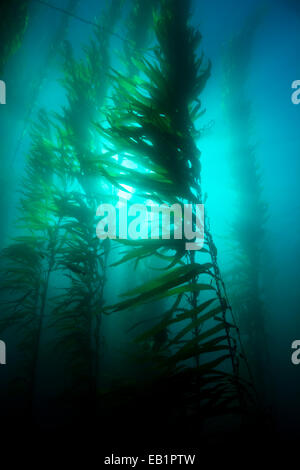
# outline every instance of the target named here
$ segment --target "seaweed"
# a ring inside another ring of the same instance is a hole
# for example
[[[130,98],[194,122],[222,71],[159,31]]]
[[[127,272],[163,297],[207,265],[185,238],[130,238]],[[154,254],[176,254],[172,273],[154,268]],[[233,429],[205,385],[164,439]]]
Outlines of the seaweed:
[[[46,75],[47,77],[47,72],[53,63],[56,55],[59,50],[59,47],[65,36],[68,26],[69,20],[69,16],[64,15],[51,42],[49,49],[44,61],[43,65],[41,67],[39,75],[36,80],[32,89],[29,101],[24,120],[22,131],[18,140],[17,141],[12,161],[13,163],[20,149],[21,144],[26,133],[31,119],[32,113],[35,108],[41,89],[45,81]],[[77,6],[78,6],[79,0],[69,0],[67,8],[71,15],[76,10]]]
[[[202,35],[190,23],[190,1],[166,0],[148,2],[144,11],[140,1],[135,2],[128,30],[126,73],[110,68],[110,37],[124,5],[122,0],[109,4],[94,31],[94,35],[78,60],[70,43],[65,41],[63,47],[63,86],[66,92],[66,105],[51,117],[41,111],[33,128],[21,199],[17,235],[3,252],[2,288],[6,296],[4,303],[7,313],[1,316],[0,329],[18,329],[16,340],[23,353],[25,365],[17,380],[26,386],[29,412],[33,414],[39,393],[37,381],[42,349],[48,347],[66,370],[63,404],[72,406],[72,414],[92,422],[98,418],[106,432],[116,410],[119,424],[124,418],[125,428],[132,419],[142,426],[165,423],[169,430],[189,427],[195,436],[212,420],[235,416],[240,420],[256,409],[256,398],[245,355],[219,266],[217,252],[206,210],[204,244],[200,251],[186,250],[185,239],[171,239],[99,241],[96,236],[96,210],[99,203],[118,201],[118,191],[126,192],[127,185],[135,189],[132,198],[148,204],[191,204],[195,217],[195,204],[203,203],[199,141],[203,132],[195,126],[204,112],[200,98],[210,74],[211,65],[198,52]],[[128,311],[131,323],[128,335],[131,351],[138,358],[143,369],[140,377],[107,385],[102,373],[103,347],[103,319]],[[128,276],[128,283],[135,281],[117,301],[106,299],[105,291],[108,279],[117,266],[133,263],[137,274]],[[143,50],[147,39],[142,30],[150,22],[152,6],[155,44],[151,51]],[[118,251],[108,273],[108,258],[115,243],[124,250]],[[136,47],[137,53],[128,55]]]
[[[1,33],[0,46],[0,73],[2,74],[5,66],[10,56],[16,52],[20,46],[23,38],[24,33],[27,27],[28,19],[28,0],[11,0],[10,2],[1,2],[0,13],[0,29]]]
[[[266,312],[262,300],[261,268],[263,263],[262,252],[262,247],[264,235],[264,226],[267,216],[267,209],[262,199],[262,191],[261,178],[256,156],[253,133],[253,111],[245,89],[247,81],[251,50],[256,31],[266,13],[266,8],[258,8],[247,20],[241,32],[231,39],[224,52],[224,81],[223,106],[226,117],[228,131],[231,136],[230,162],[232,169],[233,184],[238,195],[236,206],[236,216],[231,231],[231,239],[233,243],[233,267],[228,275],[230,286],[230,294],[235,310],[238,315],[241,333],[246,336],[245,347],[254,373],[255,381],[259,387],[261,394],[266,386],[266,375],[268,356],[265,344],[266,333],[265,328],[265,316]]]
[[[3,250],[1,258],[1,292],[5,294],[2,306],[6,313],[1,316],[1,331],[15,327],[21,336],[19,340],[19,348],[22,354],[22,371],[18,370],[18,376],[12,385],[14,389],[20,390],[25,398],[25,411],[33,413],[36,394],[38,369],[41,345],[41,338],[45,324],[45,319],[48,307],[50,277],[57,268],[57,254],[61,241],[61,218],[55,215],[55,202],[54,197],[58,191],[57,182],[55,176],[61,167],[57,159],[53,145],[53,137],[49,117],[42,109],[39,113],[39,122],[35,124],[31,132],[31,147],[27,158],[26,173],[22,183],[22,196],[20,200],[19,214],[17,224],[19,235],[15,236],[11,243]]]
[[[205,247],[198,253],[185,250],[184,240],[129,240],[125,244],[130,247],[121,261],[136,260],[149,257],[168,258],[163,274],[122,294],[127,298],[105,308],[108,314],[134,309],[147,303],[163,299],[171,302],[170,308],[161,315],[160,322],[140,335],[136,340],[143,341],[161,334],[163,339],[153,358],[157,372],[155,380],[146,388],[147,392],[159,397],[159,412],[167,416],[167,420],[195,420],[200,426],[207,418],[221,414],[243,412],[253,398],[251,388],[240,375],[240,358],[245,359],[239,348],[238,328],[230,318],[231,310],[217,260],[217,253],[210,230],[208,215],[205,216]],[[210,74],[210,63],[205,65],[203,56],[197,57],[197,51],[202,35],[189,24],[190,2],[161,0],[159,11],[154,14],[154,29],[158,44],[154,49],[156,60],[151,62],[146,58],[133,60],[141,75],[127,76],[113,70],[115,88],[113,105],[107,113],[108,127],[99,124],[98,128],[108,148],[105,158],[99,157],[103,173],[112,184],[119,188],[121,183],[134,187],[136,196],[145,201],[150,199],[155,202],[171,204],[202,203],[200,152],[195,144],[199,134],[194,123],[202,113],[199,97]],[[133,164],[126,168],[111,157],[117,154],[125,157]],[[204,297],[203,292],[208,292],[210,297]],[[172,394],[166,393],[172,385]]]
[[[127,21],[127,39],[124,43],[124,51],[126,59],[125,63],[129,74],[138,73],[138,69],[134,62],[134,58],[138,58],[145,52],[147,44],[149,41],[151,30],[152,32],[151,25],[153,12],[157,7],[159,3],[158,0],[132,0],[132,6]]]
[[[99,369],[101,350],[100,331],[109,244],[100,243],[95,234],[95,222],[97,201],[111,196],[103,192],[101,179],[95,173],[96,164],[95,153],[101,149],[97,144],[93,120],[100,117],[109,85],[106,72],[109,65],[109,31],[105,33],[100,23],[94,30],[94,37],[84,49],[84,58],[79,60],[74,57],[71,44],[64,42],[64,74],[63,84],[67,93],[67,104],[61,113],[57,113],[50,117],[41,110],[31,133],[31,144],[25,170],[26,176],[23,182],[17,226],[18,235],[4,250],[2,255],[3,269],[2,290],[6,292],[3,304],[7,313],[1,317],[1,331],[18,327],[17,342],[23,354],[23,371],[19,371],[17,381],[26,384],[29,405],[28,411],[33,416],[37,393],[38,366],[41,353],[46,338],[51,350],[69,366],[68,392],[78,396],[82,393],[95,400],[99,383]],[[118,20],[111,3],[108,7],[112,23]]]
[[[88,406],[96,399],[99,382],[101,351],[101,336],[100,332],[103,307],[109,245],[98,241],[95,235],[97,203],[111,196],[102,187],[102,181],[97,171],[97,161],[96,156],[101,149],[93,123],[94,119],[101,118],[109,86],[107,71],[110,63],[109,51],[110,39],[109,31],[119,19],[111,2],[100,19],[89,44],[83,48],[84,54],[83,59],[76,59],[70,43],[65,41],[63,50],[64,64],[64,72],[63,85],[67,92],[67,105],[56,115],[59,140],[58,150],[64,155],[64,171],[68,181],[68,194],[56,199],[58,211],[64,221],[63,226],[67,235],[67,240],[60,250],[59,268],[69,281],[62,294],[56,297],[51,325],[55,328],[56,334],[54,346],[68,362],[72,383],[68,392],[78,397],[89,395]],[[118,10],[120,14],[122,2],[120,0]],[[103,29],[104,19],[108,28]]]

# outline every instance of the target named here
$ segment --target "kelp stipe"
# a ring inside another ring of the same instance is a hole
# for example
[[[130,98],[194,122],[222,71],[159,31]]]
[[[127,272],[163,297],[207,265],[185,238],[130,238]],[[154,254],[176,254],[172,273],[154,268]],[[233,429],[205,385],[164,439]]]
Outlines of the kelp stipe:
[[[168,256],[165,271],[162,275],[127,292],[126,299],[106,309],[111,313],[135,308],[146,303],[164,299],[169,300],[170,306],[161,316],[160,322],[140,336],[138,340],[144,340],[168,329],[171,334],[155,358],[158,373],[155,381],[148,383],[145,394],[155,397],[146,409],[142,406],[140,412],[145,422],[159,419],[160,424],[167,423],[178,430],[189,423],[201,428],[208,419],[219,415],[242,413],[252,400],[251,386],[240,377],[239,370],[240,359],[245,357],[240,353],[237,329],[228,315],[230,311],[223,283],[218,266],[216,249],[207,223],[204,248],[198,253],[185,251],[184,240],[143,240],[129,241],[125,244],[134,247],[124,256],[123,261]],[[121,183],[133,186],[139,197],[161,203],[202,203],[200,154],[195,142],[198,135],[194,122],[202,113],[199,97],[210,74],[210,65],[204,65],[203,57],[198,58],[196,53],[201,37],[199,33],[189,25],[189,2],[161,0],[159,13],[155,14],[155,29],[158,45],[155,49],[156,61],[135,60],[136,66],[145,78],[125,76],[115,71],[115,107],[107,115],[109,129],[99,125],[99,130],[109,144],[111,150],[100,161],[110,182],[119,187]],[[134,163],[135,170],[122,166],[110,158],[116,154],[122,155],[125,151],[127,158]],[[136,404],[144,401],[130,388]]]

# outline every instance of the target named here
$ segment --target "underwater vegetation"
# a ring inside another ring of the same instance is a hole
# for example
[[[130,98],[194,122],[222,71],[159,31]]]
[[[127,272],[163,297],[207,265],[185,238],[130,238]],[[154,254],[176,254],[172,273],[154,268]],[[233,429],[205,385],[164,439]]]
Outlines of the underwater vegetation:
[[[266,333],[264,322],[265,311],[262,299],[262,290],[261,267],[263,261],[263,246],[264,226],[267,216],[267,208],[262,199],[261,178],[255,154],[254,129],[254,120],[252,107],[245,90],[247,80],[252,44],[257,29],[268,11],[264,8],[260,8],[249,17],[240,33],[233,38],[225,48],[223,61],[224,73],[224,83],[223,106],[226,117],[228,132],[231,137],[230,146],[230,152],[233,186],[238,195],[236,202],[236,219],[233,224],[231,230],[230,242],[232,247],[232,256],[236,262],[227,274],[227,278],[234,310],[238,316],[241,333],[245,339],[244,343],[248,358],[251,364],[257,387],[262,394],[266,392],[267,384],[269,380],[266,375],[267,366],[266,361],[268,360],[264,340]]]
[[[146,47],[149,40],[150,33],[152,30],[151,26],[153,9],[158,7],[160,1],[156,0],[136,0],[133,4],[133,6],[129,14],[126,22],[127,30],[127,41],[124,42],[124,51],[126,59],[126,66],[128,69],[128,73],[131,74],[138,72],[133,59],[136,55],[138,57],[146,51]]]
[[[114,105],[107,116],[110,126],[99,129],[107,140],[111,155],[126,153],[126,157],[134,164],[134,170],[126,168],[113,161],[109,161],[107,152],[101,163],[114,185],[121,183],[134,185],[135,195],[162,203],[178,203],[202,201],[200,154],[195,142],[197,132],[194,122],[202,111],[199,97],[210,75],[210,65],[205,63],[203,57],[198,59],[195,52],[201,38],[200,34],[188,26],[189,10],[188,2],[169,2],[163,2],[160,12],[155,17],[154,28],[159,47],[155,51],[157,60],[151,64],[147,59],[134,61],[141,74],[132,78],[115,72]],[[170,306],[161,316],[160,322],[139,337],[140,341],[168,330],[168,339],[160,349],[160,355],[156,360],[161,371],[158,375],[158,391],[162,393],[166,380],[174,382],[172,398],[167,394],[165,403],[160,395],[161,410],[168,410],[169,420],[173,416],[177,423],[191,417],[201,426],[207,417],[242,409],[250,399],[250,393],[245,382],[239,374],[241,355],[238,351],[239,340],[217,261],[217,253],[210,231],[207,217],[205,231],[205,244],[198,257],[193,251],[186,252],[182,240],[127,241],[134,246],[124,254],[123,261],[137,260],[151,256],[169,260],[162,269],[166,273],[124,294],[128,298],[107,309],[113,312],[131,309],[149,301],[167,299]],[[229,359],[231,372],[220,369],[219,365]]]
[[[191,22],[192,4],[191,0],[115,0],[104,4],[94,25],[92,36],[78,52],[66,35],[69,17],[63,17],[46,60],[49,67],[59,47],[64,102],[53,112],[42,107],[30,124],[26,120],[25,127],[30,127],[30,141],[20,188],[13,234],[1,253],[0,268],[1,309],[0,338],[13,338],[17,357],[14,374],[5,390],[8,402],[7,417],[15,407],[15,422],[30,430],[43,428],[41,408],[52,426],[75,433],[102,425],[107,438],[119,436],[124,439],[129,429],[135,428],[130,438],[149,435],[158,440],[162,436],[182,442],[230,440],[230,436],[247,435],[259,424],[261,433],[270,429],[258,398],[267,357],[263,365],[264,309],[261,297],[261,243],[266,213],[251,134],[252,111],[244,89],[235,85],[246,82],[251,44],[259,20],[256,15],[229,44],[224,55],[224,110],[231,136],[231,163],[233,184],[238,195],[239,214],[232,226],[234,261],[232,271],[222,274],[219,263],[223,251],[217,249],[209,215],[205,208],[204,244],[201,250],[186,250],[184,239],[97,239],[97,208],[101,203],[121,204],[124,200],[149,207],[162,204],[194,205],[206,203],[203,189],[201,144],[204,109],[202,95],[211,75],[211,63],[201,51],[202,35]],[[13,41],[5,38],[5,45],[20,43],[25,26],[26,11],[22,10],[22,19]],[[52,396],[44,396],[43,387],[48,372],[54,378]],[[33,98],[35,105],[46,71],[38,78]],[[66,7],[71,14],[75,14],[79,1],[71,0]],[[125,19],[126,38],[119,37],[118,27]],[[112,51],[122,41],[116,58]]]
[[[3,73],[4,67],[9,57],[20,47],[25,30],[27,26],[27,21],[28,19],[27,14],[28,0],[12,0],[9,2],[2,2],[0,9],[0,28],[1,32],[0,45],[0,73]]]
[[[39,74],[35,81],[31,91],[29,102],[24,121],[24,125],[22,131],[15,148],[14,159],[15,159],[20,147],[22,140],[28,129],[33,109],[38,99],[39,93],[45,80],[50,67],[53,65],[54,60],[59,50],[60,45],[64,38],[69,24],[69,16],[63,16],[59,25],[56,32],[47,54],[45,58]],[[79,3],[79,0],[70,0],[67,6],[67,10],[72,14],[76,9]]]

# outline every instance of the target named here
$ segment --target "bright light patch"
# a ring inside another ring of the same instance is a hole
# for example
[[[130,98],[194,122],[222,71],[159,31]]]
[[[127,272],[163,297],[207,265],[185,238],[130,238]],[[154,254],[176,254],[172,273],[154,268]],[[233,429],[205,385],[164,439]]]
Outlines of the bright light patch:
[[[135,169],[139,166],[132,161],[133,160],[124,159],[122,163],[122,167],[123,166],[130,169]]]
[[[126,200],[130,200],[131,199],[133,194],[135,191],[133,187],[123,184],[119,185],[121,186],[125,189],[128,190],[126,191],[119,190],[117,194],[119,198],[126,199]]]

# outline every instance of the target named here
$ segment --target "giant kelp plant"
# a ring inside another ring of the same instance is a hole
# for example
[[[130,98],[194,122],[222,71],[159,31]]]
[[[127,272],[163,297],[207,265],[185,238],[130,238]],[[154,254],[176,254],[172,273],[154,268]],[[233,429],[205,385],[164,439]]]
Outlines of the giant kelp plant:
[[[22,194],[18,230],[21,234],[4,250],[2,258],[2,307],[5,312],[1,319],[1,331],[18,328],[17,338],[23,356],[22,369],[17,371],[18,379],[13,382],[25,398],[25,411],[32,415],[37,394],[40,357],[43,346],[42,335],[52,342],[60,358],[67,362],[70,373],[68,390],[77,396],[82,393],[87,397],[95,399],[99,372],[100,350],[100,326],[105,278],[106,244],[100,244],[95,235],[96,197],[105,197],[100,185],[96,186],[89,170],[89,163],[101,149],[101,145],[95,143],[93,120],[100,117],[109,83],[106,72],[109,66],[109,29],[105,33],[100,23],[95,29],[94,37],[86,48],[84,59],[75,60],[70,44],[65,43],[64,54],[64,83],[67,93],[67,104],[62,113],[51,117],[40,111],[37,123],[34,127],[31,136],[32,143],[26,164],[26,177],[22,183]],[[113,27],[118,18],[113,4],[104,13],[107,26]],[[63,289],[63,293],[59,292],[58,285]]]
[[[95,157],[101,150],[99,139],[95,137],[94,120],[101,118],[109,85],[107,71],[110,65],[109,49],[110,41],[109,31],[113,29],[119,18],[122,4],[122,0],[109,4],[102,15],[99,26],[95,28],[94,36],[89,45],[84,48],[84,60],[76,60],[70,43],[66,42],[64,49],[64,84],[67,91],[67,104],[64,108],[62,114],[57,116],[59,124],[58,130],[66,163],[66,173],[69,178],[69,199],[59,200],[59,211],[62,217],[69,218],[64,226],[69,234],[70,239],[61,254],[60,268],[66,272],[71,284],[65,290],[64,295],[59,297],[54,313],[54,325],[59,332],[57,343],[68,355],[70,364],[74,366],[72,373],[80,393],[88,391],[94,398],[99,385],[100,337],[101,313],[104,301],[103,296],[106,274],[106,266],[108,245],[104,243],[100,244],[95,237],[95,217],[97,205],[108,197],[109,193],[103,194],[100,181],[94,178],[91,171]],[[106,28],[103,29],[104,19]]]
[[[57,267],[57,253],[62,240],[60,236],[61,220],[55,213],[55,199],[61,190],[57,184],[57,178],[61,176],[63,182],[65,178],[61,171],[62,167],[53,149],[52,141],[53,135],[49,118],[45,112],[39,111],[39,123],[34,126],[31,135],[31,144],[25,176],[22,183],[22,196],[20,200],[20,214],[17,221],[18,234],[11,243],[3,252],[1,262],[1,286],[2,300],[1,331],[12,328],[17,336],[22,357],[17,375],[12,385],[14,390],[16,387],[24,398],[24,411],[32,413],[36,394],[38,366],[40,356],[41,338],[45,324],[49,291],[49,285],[51,274]]]
[[[233,184],[238,196],[236,200],[236,216],[231,231],[231,243],[233,244],[232,263],[229,276],[230,292],[234,308],[238,315],[241,332],[247,339],[245,346],[256,380],[261,392],[266,385],[264,376],[266,368],[267,355],[265,344],[265,311],[263,305],[261,287],[262,283],[261,276],[263,232],[266,215],[266,207],[262,199],[261,179],[255,153],[255,146],[253,134],[253,116],[251,103],[247,97],[245,86],[247,82],[251,50],[256,31],[266,10],[261,8],[253,13],[246,23],[242,31],[231,40],[224,53],[224,90],[223,97],[227,126],[227,130],[231,137],[230,144],[230,162],[232,169]]]
[[[190,2],[161,0],[159,13],[155,15],[155,32],[158,44],[155,50],[156,59],[152,62],[146,59],[134,61],[142,75],[130,77],[114,72],[115,87],[114,104],[107,115],[109,126],[98,126],[110,149],[98,162],[99,170],[116,186],[123,184],[134,187],[135,195],[146,201],[150,199],[156,203],[179,204],[182,208],[184,203],[194,204],[202,202],[200,153],[196,145],[199,134],[196,129],[195,122],[202,112],[199,97],[210,74],[210,65],[205,65],[203,57],[197,58],[197,50],[201,37],[199,32],[189,25],[189,14]],[[143,419],[156,419],[158,414],[164,415],[166,422],[196,421],[200,427],[207,417],[244,409],[250,396],[240,375],[240,360],[243,356],[239,350],[237,327],[233,324],[224,284],[217,264],[217,252],[210,231],[208,217],[205,216],[205,246],[199,253],[185,250],[184,240],[128,240],[125,245],[133,245],[124,255],[123,261],[142,259],[148,257],[168,260],[162,275],[125,293],[126,299],[110,307],[109,312],[117,312],[135,308],[145,303],[168,298],[170,306],[161,316],[160,322],[140,336],[139,341],[168,330],[167,339],[153,359],[160,371],[156,378],[158,399],[153,401],[146,418],[143,411]],[[117,154],[121,157],[125,154],[131,164],[125,167],[111,158]],[[231,367],[219,367],[229,360]]]

